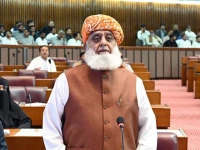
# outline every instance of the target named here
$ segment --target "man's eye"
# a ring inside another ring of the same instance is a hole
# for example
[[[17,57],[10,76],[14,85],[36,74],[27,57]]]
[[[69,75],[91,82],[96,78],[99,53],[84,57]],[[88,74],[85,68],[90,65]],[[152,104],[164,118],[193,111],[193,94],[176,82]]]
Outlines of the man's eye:
[[[108,36],[110,37],[105,38],[109,41],[113,40],[113,37],[112,37]]]
[[[100,39],[100,37],[94,37],[93,40],[95,41],[99,41]]]

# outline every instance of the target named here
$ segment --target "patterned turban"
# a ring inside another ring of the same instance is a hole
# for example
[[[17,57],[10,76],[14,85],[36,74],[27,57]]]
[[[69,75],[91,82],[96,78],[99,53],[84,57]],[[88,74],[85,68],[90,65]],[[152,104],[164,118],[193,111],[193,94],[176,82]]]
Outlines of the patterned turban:
[[[109,16],[101,14],[97,15],[93,15],[86,18],[83,24],[82,31],[82,36],[84,45],[85,44],[90,34],[94,31],[102,30],[106,30],[111,31],[114,37],[117,42],[118,45],[120,45],[124,38],[123,30],[122,29],[119,23],[113,18]]]

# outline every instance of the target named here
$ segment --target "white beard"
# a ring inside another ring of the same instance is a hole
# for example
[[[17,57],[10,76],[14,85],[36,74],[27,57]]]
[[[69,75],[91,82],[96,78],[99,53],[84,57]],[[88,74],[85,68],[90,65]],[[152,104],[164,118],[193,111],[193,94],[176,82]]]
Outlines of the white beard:
[[[86,49],[86,53],[84,55],[84,59],[86,63],[91,69],[98,70],[114,70],[120,67],[122,63],[121,55],[119,51],[119,49],[116,45],[111,53],[105,53],[99,54],[95,53],[95,51],[94,50],[90,48]]]

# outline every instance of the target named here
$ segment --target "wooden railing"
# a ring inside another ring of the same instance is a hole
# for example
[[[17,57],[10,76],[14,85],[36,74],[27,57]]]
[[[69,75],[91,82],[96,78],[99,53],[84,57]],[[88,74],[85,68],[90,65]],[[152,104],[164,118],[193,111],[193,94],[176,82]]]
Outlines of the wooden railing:
[[[125,46],[120,46],[119,48],[121,51],[124,57],[128,58],[128,59],[130,63],[137,62],[143,62],[147,68],[151,73],[151,78],[157,79],[158,78],[180,78],[181,76],[181,58],[186,56],[193,56],[196,54],[200,54],[200,49],[190,48],[168,48],[160,47],[162,48],[150,47],[145,47]],[[1,63],[9,65],[21,65],[28,61],[31,61],[35,56],[36,58],[39,54],[39,46],[31,45],[0,45],[0,63]],[[73,47],[75,46],[51,46],[50,49],[50,57],[66,57],[66,59],[71,60],[79,60],[79,56],[80,52],[84,50],[82,46],[78,47],[79,46]]]

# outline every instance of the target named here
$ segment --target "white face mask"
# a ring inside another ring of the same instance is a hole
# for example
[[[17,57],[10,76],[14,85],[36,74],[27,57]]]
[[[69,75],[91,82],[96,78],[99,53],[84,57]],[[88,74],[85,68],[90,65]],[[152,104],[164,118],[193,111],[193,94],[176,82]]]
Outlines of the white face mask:
[[[120,54],[118,46],[115,46],[111,54],[109,53],[100,54],[94,53],[96,52],[92,49],[87,47],[89,46],[87,44],[86,47],[86,53],[84,55],[84,59],[86,63],[90,68],[91,66],[91,69],[98,70],[114,70],[120,67],[122,63],[121,54]]]

